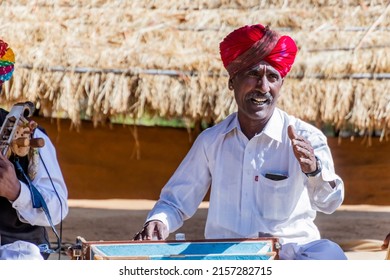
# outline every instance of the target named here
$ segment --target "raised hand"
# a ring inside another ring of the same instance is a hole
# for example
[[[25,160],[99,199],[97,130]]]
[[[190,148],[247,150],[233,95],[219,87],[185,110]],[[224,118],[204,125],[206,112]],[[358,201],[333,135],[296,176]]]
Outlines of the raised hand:
[[[297,135],[292,125],[291,125],[289,126],[288,127],[288,135],[292,142],[293,150],[294,154],[298,161],[301,167],[301,170],[305,173],[309,173],[313,172],[317,169],[317,165],[313,147],[312,147],[310,142],[305,138],[301,136]]]

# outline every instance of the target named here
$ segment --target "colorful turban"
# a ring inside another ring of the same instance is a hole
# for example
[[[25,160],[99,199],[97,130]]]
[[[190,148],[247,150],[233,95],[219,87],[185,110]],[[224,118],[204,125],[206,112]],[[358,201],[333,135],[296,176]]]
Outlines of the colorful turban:
[[[11,48],[9,48],[7,43],[1,40],[0,41],[0,86],[6,81],[10,79],[13,73],[14,69],[15,57],[13,52]]]
[[[294,62],[297,51],[297,47],[293,39],[288,36],[280,36],[279,34],[260,24],[259,25],[245,26],[235,30],[226,36],[220,44],[220,53],[223,63],[231,78],[235,76],[237,73],[250,68],[263,61],[267,62],[279,72],[282,77],[285,77],[290,70]]]

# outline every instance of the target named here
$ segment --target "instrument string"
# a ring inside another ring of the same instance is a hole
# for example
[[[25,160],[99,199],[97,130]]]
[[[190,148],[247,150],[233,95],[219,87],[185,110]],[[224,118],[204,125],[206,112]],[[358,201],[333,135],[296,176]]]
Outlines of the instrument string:
[[[57,189],[56,189],[50,174],[46,165],[44,161],[40,152],[38,151],[39,158],[40,158],[46,172],[48,176],[54,191],[59,201],[60,205],[60,232],[59,236],[57,233],[58,249],[57,247],[58,253],[58,259],[60,259],[61,252],[62,238],[62,230],[63,212],[63,206],[62,201],[59,194],[58,193]]]
[[[50,249],[45,246],[43,246],[39,245],[38,247],[46,253],[52,253],[60,250],[61,248],[61,238],[57,232],[57,231],[52,221],[51,217],[50,212],[44,199],[42,195],[32,182],[25,172],[20,164],[18,157],[15,157],[15,166],[19,173],[23,176],[26,181],[30,191],[31,195],[32,202],[33,208],[42,208],[57,239],[58,247],[53,250]],[[54,189],[54,185],[50,177],[49,175],[49,177]],[[62,204],[61,206],[61,217],[62,215]],[[56,193],[58,197],[58,194],[56,190],[55,190]]]

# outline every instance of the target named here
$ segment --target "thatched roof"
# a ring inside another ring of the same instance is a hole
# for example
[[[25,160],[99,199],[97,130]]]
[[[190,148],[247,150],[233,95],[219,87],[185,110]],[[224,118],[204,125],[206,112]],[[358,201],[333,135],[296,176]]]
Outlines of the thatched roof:
[[[80,124],[80,117],[90,118],[96,122],[120,115],[139,118],[145,113],[166,117],[183,117],[191,121],[202,120],[216,123],[236,109],[232,94],[227,87],[227,74],[219,58],[218,44],[226,34],[242,25],[260,23],[269,25],[283,34],[290,34],[297,42],[300,50],[293,68],[284,84],[280,106],[287,111],[308,121],[331,123],[338,128],[348,126],[368,132],[379,129],[387,130],[390,126],[390,0],[341,1],[331,0],[312,1],[284,0],[275,1],[245,0],[185,0],[181,1],[157,0],[129,1],[101,0],[34,0],[1,1],[0,36],[15,50],[17,62],[13,81],[5,85],[2,103],[28,99],[36,102],[45,116],[66,116],[76,124]]]

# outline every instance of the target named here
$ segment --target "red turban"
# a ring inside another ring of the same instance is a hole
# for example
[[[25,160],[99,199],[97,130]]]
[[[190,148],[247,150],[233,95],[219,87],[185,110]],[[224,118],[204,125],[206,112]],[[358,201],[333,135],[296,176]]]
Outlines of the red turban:
[[[285,77],[290,70],[294,62],[297,51],[297,47],[293,39],[288,36],[280,36],[279,34],[260,24],[257,25],[245,26],[235,30],[226,36],[220,44],[220,53],[222,61],[230,76],[233,77],[239,72],[250,68],[262,61],[266,61],[268,63],[278,71],[282,77]]]
[[[14,69],[15,57],[13,52],[11,48],[8,47],[8,44],[0,39],[0,92],[1,90],[1,85],[6,81],[10,79],[13,73]]]

